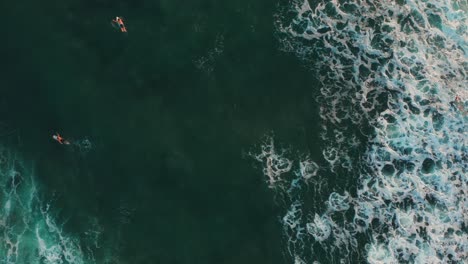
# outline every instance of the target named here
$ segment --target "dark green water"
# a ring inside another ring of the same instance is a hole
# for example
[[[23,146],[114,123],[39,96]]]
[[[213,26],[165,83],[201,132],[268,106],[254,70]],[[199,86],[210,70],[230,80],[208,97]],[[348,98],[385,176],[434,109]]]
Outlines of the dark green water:
[[[15,136],[8,138],[8,143],[34,163],[35,172],[44,200],[53,200],[54,212],[66,231],[77,236],[85,232],[90,218],[97,218],[103,229],[101,244],[94,254],[97,263],[111,255],[117,256],[113,263],[285,263],[282,253],[281,230],[272,196],[260,171],[244,153],[254,151],[264,135],[274,131],[277,137],[317,156],[317,110],[313,104],[314,78],[292,55],[280,52],[274,35],[273,16],[278,3],[270,1],[193,1],[186,3],[170,1],[50,1],[42,2],[25,0],[2,3],[3,30],[0,54],[3,66],[0,75],[0,112],[2,121],[19,130]],[[57,144],[50,137],[56,131],[69,138],[78,139],[89,138],[94,148],[85,156]],[[117,15],[124,16],[129,33],[123,36],[110,26],[110,20]],[[197,67],[197,60],[208,59],[204,68]],[[120,207],[132,213],[123,217]]]

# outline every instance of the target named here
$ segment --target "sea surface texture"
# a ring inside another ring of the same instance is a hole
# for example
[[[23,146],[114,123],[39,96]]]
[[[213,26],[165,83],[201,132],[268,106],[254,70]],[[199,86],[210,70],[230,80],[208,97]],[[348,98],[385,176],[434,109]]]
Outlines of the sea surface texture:
[[[278,37],[284,50],[295,54],[316,73],[321,83],[320,94],[317,100],[320,107],[323,158],[321,162],[305,157],[294,156],[276,146],[273,138],[268,138],[255,158],[263,163],[268,185],[282,197],[285,212],[282,219],[288,255],[294,263],[466,263],[468,255],[468,238],[466,226],[468,218],[467,183],[467,108],[466,99],[468,94],[467,31],[467,1],[335,1],[321,2],[293,1],[292,6],[282,8],[276,18]],[[332,178],[340,179],[341,184],[329,184]]]
[[[468,126],[468,2],[464,0],[304,0],[172,1],[162,0],[38,1],[1,1],[2,25],[0,84],[0,264],[221,264],[412,263],[468,263]],[[128,33],[122,33],[110,24],[114,17],[123,16]],[[62,146],[51,137],[58,132],[71,144]]]

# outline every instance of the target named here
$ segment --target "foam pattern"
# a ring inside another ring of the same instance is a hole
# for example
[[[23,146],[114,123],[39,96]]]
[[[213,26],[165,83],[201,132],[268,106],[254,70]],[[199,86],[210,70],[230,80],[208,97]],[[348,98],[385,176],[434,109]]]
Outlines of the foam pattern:
[[[49,205],[41,201],[38,186],[36,182],[32,164],[28,164],[13,152],[0,146],[0,262],[5,264],[26,263],[57,264],[61,263],[68,264],[95,263],[92,252],[84,252],[78,237],[66,233],[61,225],[57,223]],[[96,242],[99,236],[95,236]]]
[[[308,1],[293,1],[289,7],[280,9],[275,22],[278,38],[283,50],[294,53],[316,73],[321,84],[319,102],[322,121],[323,156],[327,163],[313,178],[324,180],[325,170],[340,177],[356,179],[349,192],[328,190],[328,198],[321,201],[327,208],[316,206],[306,211],[303,206],[300,216],[295,215],[299,208],[291,206],[285,214],[290,216],[284,225],[298,232],[287,233],[286,237],[297,236],[301,227],[305,227],[308,235],[302,235],[302,246],[288,251],[292,259],[310,262],[320,259],[333,263],[347,263],[360,258],[372,263],[464,263],[468,257],[468,238],[466,226],[468,222],[467,179],[468,160],[467,155],[467,100],[468,4],[466,0],[346,1],[333,0],[311,6]],[[276,170],[272,161],[263,165],[271,187],[278,183],[291,186],[299,185],[286,174],[293,169],[287,166],[287,171]],[[265,144],[262,154],[269,153],[262,160],[274,159],[291,164],[295,163],[270,150],[274,144]],[[306,204],[305,195],[294,195],[291,204]],[[360,235],[366,239],[356,239]]]

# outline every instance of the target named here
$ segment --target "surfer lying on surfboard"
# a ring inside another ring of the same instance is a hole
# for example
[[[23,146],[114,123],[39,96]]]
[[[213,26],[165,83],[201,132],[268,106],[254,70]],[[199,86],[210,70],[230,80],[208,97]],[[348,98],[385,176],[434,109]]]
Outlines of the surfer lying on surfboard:
[[[56,135],[53,135],[52,138],[61,144],[69,145],[70,143],[70,142],[66,140],[62,137],[61,138],[60,134],[56,133]]]
[[[112,20],[112,24],[114,27],[118,27],[121,31],[122,32],[126,33],[127,31],[122,18],[118,16],[116,16],[116,18]]]

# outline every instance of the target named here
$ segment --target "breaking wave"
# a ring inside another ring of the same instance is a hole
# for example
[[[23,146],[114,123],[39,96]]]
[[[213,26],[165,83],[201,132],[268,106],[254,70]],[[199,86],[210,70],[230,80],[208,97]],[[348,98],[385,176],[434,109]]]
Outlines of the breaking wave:
[[[40,190],[35,180],[33,165],[26,162],[15,153],[2,146],[0,146],[0,153],[0,263],[10,264],[17,263],[66,264],[97,263],[94,256],[94,251],[100,247],[102,228],[96,219],[90,219],[89,229],[81,236],[68,234],[57,220],[51,207],[51,203],[44,203],[41,199]]]
[[[468,51],[467,46],[468,4],[466,0],[440,1],[419,0],[379,1],[329,1],[311,6],[308,1],[298,1],[278,12],[275,23],[282,49],[294,53],[316,72],[321,85],[319,98],[323,145],[322,149],[324,164],[300,159],[297,163],[287,158],[284,152],[276,150],[273,139],[268,139],[255,157],[263,163],[269,186],[285,197],[288,205],[282,221],[287,242],[287,254],[294,263],[311,263],[315,261],[327,263],[355,263],[362,260],[371,263],[460,263],[467,261],[468,253],[467,148],[466,144]],[[331,186],[331,178],[348,178],[348,183],[340,186]],[[309,175],[302,164],[314,164]]]

